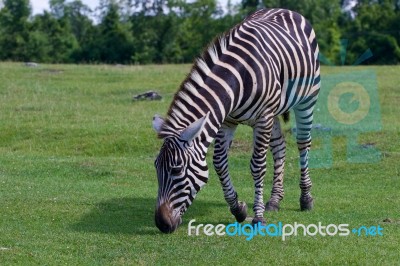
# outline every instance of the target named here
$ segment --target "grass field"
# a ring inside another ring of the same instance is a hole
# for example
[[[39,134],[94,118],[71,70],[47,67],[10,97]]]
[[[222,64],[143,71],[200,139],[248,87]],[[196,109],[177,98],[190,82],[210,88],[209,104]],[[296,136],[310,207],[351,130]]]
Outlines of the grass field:
[[[154,211],[157,189],[156,176],[153,163],[161,144],[150,126],[154,113],[165,114],[174,92],[189,70],[189,65],[141,66],[120,67],[116,66],[41,65],[36,68],[28,68],[18,63],[0,63],[0,265],[31,265],[84,265],[109,264],[113,265],[160,264],[174,265],[201,264],[227,265],[246,264],[327,264],[394,265],[400,262],[400,166],[400,119],[400,66],[366,67],[322,67],[323,75],[364,70],[374,71],[377,76],[379,97],[371,100],[380,102],[381,131],[361,134],[358,140],[360,144],[374,146],[382,155],[379,161],[367,163],[349,163],[346,159],[347,137],[334,135],[332,145],[332,167],[311,169],[315,207],[311,212],[299,212],[299,202],[297,147],[287,124],[285,128],[288,142],[285,187],[286,195],[279,212],[265,215],[269,223],[336,224],[349,223],[350,228],[362,226],[382,226],[383,236],[293,236],[284,241],[277,237],[257,237],[247,242],[245,237],[187,236],[188,221],[196,218],[196,223],[227,224],[234,221],[227,208],[218,180],[209,160],[210,179],[184,217],[184,222],[174,234],[166,235],[160,233],[154,224]],[[252,206],[253,184],[249,169],[251,149],[251,130],[243,126],[237,132],[230,158],[231,170],[240,198]],[[132,102],[132,95],[152,89],[157,90],[165,97],[161,102]],[[266,181],[266,197],[270,194],[271,166]]]

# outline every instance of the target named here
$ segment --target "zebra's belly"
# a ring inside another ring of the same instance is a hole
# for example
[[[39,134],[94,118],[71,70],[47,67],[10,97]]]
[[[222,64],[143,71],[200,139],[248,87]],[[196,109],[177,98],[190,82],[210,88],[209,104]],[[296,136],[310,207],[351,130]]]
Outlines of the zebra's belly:
[[[262,119],[265,119],[267,115],[270,116],[274,117],[279,114],[277,114],[271,110],[267,109],[262,112],[261,112],[256,115],[248,113],[245,114],[239,117],[236,117],[231,114],[227,116],[227,117],[224,122],[224,123],[235,124],[239,124],[246,125],[252,127],[258,122]]]

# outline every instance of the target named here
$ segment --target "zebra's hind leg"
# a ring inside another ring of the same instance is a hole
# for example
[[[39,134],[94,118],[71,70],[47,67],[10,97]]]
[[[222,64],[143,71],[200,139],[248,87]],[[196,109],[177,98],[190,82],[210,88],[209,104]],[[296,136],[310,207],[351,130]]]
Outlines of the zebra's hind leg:
[[[300,207],[302,211],[310,210],[313,208],[314,202],[311,192],[312,183],[309,174],[309,169],[308,165],[309,161],[309,153],[311,145],[311,132],[313,116],[313,105],[309,106],[299,106],[294,109],[296,120],[297,136],[296,136],[298,148],[299,152],[301,173],[300,182],[301,195],[300,198]]]
[[[264,178],[266,171],[266,156],[268,149],[272,129],[274,120],[272,116],[267,116],[257,121],[253,128],[253,152],[250,167],[254,182],[255,189],[254,204],[253,209],[255,217],[252,221],[252,225],[259,223],[265,224],[264,215],[265,208],[263,200],[263,192]]]
[[[235,217],[238,222],[242,222],[246,219],[247,215],[247,207],[246,203],[238,201],[238,196],[236,192],[232,183],[228,169],[228,151],[231,145],[234,133],[238,125],[226,122],[222,126],[217,134],[215,140],[215,144],[213,160],[214,167],[219,177],[222,188],[223,189],[224,197],[228,204],[231,212]]]
[[[274,164],[274,170],[273,185],[271,193],[271,197],[265,206],[266,211],[278,211],[280,203],[284,196],[284,190],[283,185],[284,173],[286,145],[284,137],[281,131],[280,122],[278,117],[275,117],[270,141],[269,146],[273,156]]]

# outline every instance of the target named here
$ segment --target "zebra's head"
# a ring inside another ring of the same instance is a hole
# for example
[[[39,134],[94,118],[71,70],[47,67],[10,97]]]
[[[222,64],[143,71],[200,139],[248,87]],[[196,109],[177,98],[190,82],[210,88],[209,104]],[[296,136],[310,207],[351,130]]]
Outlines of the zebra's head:
[[[193,123],[176,134],[168,135],[163,135],[164,121],[161,117],[157,116],[153,117],[153,127],[156,131],[164,140],[164,142],[156,159],[155,164],[158,180],[158,196],[155,214],[155,222],[157,227],[164,233],[170,233],[176,230],[182,221],[182,216],[193,201],[199,190],[204,186],[208,179],[208,169],[206,161],[206,150],[201,146],[200,135],[208,118],[208,114]]]

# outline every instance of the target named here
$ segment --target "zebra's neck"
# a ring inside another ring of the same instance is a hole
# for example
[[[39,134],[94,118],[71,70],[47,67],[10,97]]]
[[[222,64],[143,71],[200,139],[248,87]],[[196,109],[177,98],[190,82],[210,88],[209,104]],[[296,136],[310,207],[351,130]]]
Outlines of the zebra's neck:
[[[226,117],[234,108],[233,104],[235,100],[235,93],[238,89],[239,85],[236,80],[224,80],[222,77],[226,76],[226,64],[222,62],[219,58],[226,49],[229,34],[226,34],[216,40],[209,48],[205,50],[201,58],[197,59],[186,79],[182,83],[169,109],[163,129],[162,136],[179,136],[179,133],[191,124],[205,116],[209,112],[209,118],[200,136],[201,143],[207,148],[213,140]]]

